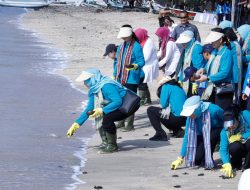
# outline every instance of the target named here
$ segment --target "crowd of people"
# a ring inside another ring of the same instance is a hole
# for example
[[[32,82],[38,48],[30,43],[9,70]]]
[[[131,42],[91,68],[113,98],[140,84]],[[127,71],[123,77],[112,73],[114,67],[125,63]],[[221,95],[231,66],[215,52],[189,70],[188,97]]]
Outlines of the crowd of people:
[[[245,170],[250,168],[250,65],[250,25],[245,24],[235,29],[230,21],[222,21],[218,27],[212,29],[202,45],[200,35],[197,27],[188,21],[188,13],[184,11],[180,13],[180,24],[173,27],[174,21],[168,16],[159,19],[160,26],[155,32],[159,40],[159,45],[157,49],[144,27],[133,30],[132,26],[126,24],[121,27],[117,37],[123,41],[120,45],[108,44],[104,54],[113,60],[113,77],[104,77],[98,69],[89,69],[84,71],[76,80],[84,83],[89,90],[88,95],[89,101],[87,106],[78,119],[72,124],[67,133],[70,138],[80,126],[90,117],[95,118],[95,124],[101,136],[102,143],[98,148],[101,153],[112,153],[117,151],[118,147],[116,138],[117,128],[122,128],[122,131],[127,132],[134,130],[134,113],[126,114],[120,109],[129,91],[142,97],[140,101],[141,106],[147,106],[147,116],[156,134],[148,140],[155,141],[168,141],[169,137],[164,130],[163,126],[173,133],[172,138],[183,138],[182,147],[180,147],[180,154],[176,160],[172,162],[171,167],[174,171],[184,163],[190,167],[199,166],[209,169],[216,167],[213,157],[213,153],[218,144],[220,148],[220,156],[223,163],[222,171],[226,177],[231,178],[235,176],[235,170]],[[157,92],[160,102],[160,107],[152,105],[149,88],[147,83],[158,80],[159,86]]]

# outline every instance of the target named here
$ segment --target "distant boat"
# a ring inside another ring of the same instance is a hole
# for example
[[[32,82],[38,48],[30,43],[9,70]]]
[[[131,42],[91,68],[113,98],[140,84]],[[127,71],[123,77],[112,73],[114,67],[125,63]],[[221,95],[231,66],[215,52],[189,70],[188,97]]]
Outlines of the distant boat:
[[[10,6],[15,7],[32,8],[38,8],[42,7],[47,6],[51,3],[51,0],[0,0],[0,6]]]

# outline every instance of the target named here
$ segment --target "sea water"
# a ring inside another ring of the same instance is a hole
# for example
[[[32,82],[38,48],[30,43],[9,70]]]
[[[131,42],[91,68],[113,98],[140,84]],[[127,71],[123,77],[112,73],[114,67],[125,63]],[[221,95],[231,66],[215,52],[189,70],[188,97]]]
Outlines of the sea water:
[[[85,156],[88,139],[93,135],[94,131],[88,122],[84,127],[79,129],[73,138],[67,138],[66,133],[69,127],[79,115],[81,111],[81,103],[86,97],[83,93],[73,88],[68,79],[52,73],[57,69],[67,64],[67,56],[63,53],[50,47],[50,45],[42,41],[32,32],[20,28],[20,17],[27,11],[24,9],[0,7],[0,189],[31,190],[41,190],[74,189],[80,183],[85,183],[78,178],[81,172],[80,168],[84,166],[85,162]]]

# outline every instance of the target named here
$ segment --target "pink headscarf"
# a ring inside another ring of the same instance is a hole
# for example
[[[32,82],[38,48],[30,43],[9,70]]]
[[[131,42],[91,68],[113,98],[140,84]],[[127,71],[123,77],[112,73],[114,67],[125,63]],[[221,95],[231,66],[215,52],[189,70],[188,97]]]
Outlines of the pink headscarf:
[[[167,42],[170,36],[170,30],[166,27],[162,27],[158,28],[155,34],[160,38],[161,38],[162,42],[161,43],[161,48],[164,49],[165,49]]]
[[[144,45],[148,38],[148,31],[146,29],[142,28],[139,28],[134,31],[134,32],[139,41],[141,46],[144,47]]]

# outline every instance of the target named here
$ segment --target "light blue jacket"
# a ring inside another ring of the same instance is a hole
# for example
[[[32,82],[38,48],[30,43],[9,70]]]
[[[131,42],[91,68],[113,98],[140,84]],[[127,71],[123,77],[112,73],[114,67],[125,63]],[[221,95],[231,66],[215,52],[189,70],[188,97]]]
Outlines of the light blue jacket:
[[[245,93],[245,90],[248,83],[249,82],[247,82],[249,78],[250,80],[250,65],[248,65],[247,70],[245,77],[243,86],[242,91],[242,93]]]
[[[132,52],[131,60],[131,64],[138,64],[138,69],[129,71],[129,75],[128,77],[127,84],[139,84],[140,80],[140,78],[143,74],[142,73],[142,68],[145,64],[144,56],[143,54],[143,50],[141,46],[138,42],[135,41]],[[118,58],[120,53],[121,45],[120,45],[117,50],[116,54],[116,58],[114,61],[114,71],[113,76],[116,76],[117,72],[117,58]],[[123,53],[124,51],[125,53],[129,45],[129,43],[126,43]],[[123,68],[124,62],[125,54],[123,54],[122,57],[122,66]],[[118,82],[122,82],[120,80],[122,69],[121,69],[118,80]]]
[[[233,60],[231,52],[225,45],[224,47],[222,47],[220,51],[215,50],[211,53],[217,55],[222,55],[221,59],[220,60],[220,64],[219,69],[217,73],[212,75],[209,74],[210,72],[211,67],[213,63],[213,62],[211,63],[210,68],[207,68],[207,64],[206,66],[206,70],[208,74],[210,81],[214,83],[215,84],[219,84],[225,82],[231,82],[232,80],[232,74]]]
[[[183,105],[186,99],[186,95],[182,88],[179,87],[179,86],[167,84],[164,84],[161,91],[160,99],[160,103],[163,109],[167,108],[170,104],[171,109],[171,113],[176,116],[180,116],[181,110],[182,112]]]
[[[208,108],[209,113],[210,111],[211,123],[211,128],[222,128],[223,126],[223,115],[224,111],[218,106],[214,104],[210,104]],[[186,123],[185,133],[184,137],[180,154],[184,157],[186,154],[187,145],[188,137],[189,126],[190,118],[187,118]],[[198,118],[197,119],[198,124],[197,127],[197,135],[201,135],[203,134],[202,129],[203,125],[202,120],[202,115]]]
[[[244,53],[246,54],[243,56],[243,60],[242,60],[244,64],[246,64],[250,62],[250,41],[249,39],[247,45],[247,49]]]
[[[202,45],[198,44],[196,44],[193,50],[192,55],[192,66],[196,68],[197,70],[204,67],[206,63],[206,59],[205,61],[203,54],[203,49]]]
[[[233,60],[233,83],[238,83],[239,72],[238,69],[238,62],[237,51],[235,43],[239,43],[237,41],[235,42],[231,42],[231,52]],[[242,55],[242,52],[241,53]]]
[[[106,84],[102,87],[101,92],[102,90],[103,99],[110,103],[103,107],[103,113],[106,114],[107,114],[116,110],[122,105],[123,99],[126,93],[126,90],[113,84]],[[89,96],[88,97],[89,101],[87,106],[80,116],[75,122],[81,125],[87,120],[89,116],[87,114],[88,111],[92,111],[94,108],[94,96],[93,94]]]
[[[226,130],[224,128],[221,132],[220,137],[221,137],[220,144],[220,156],[223,163],[223,164],[228,163],[230,163],[229,146],[229,142]],[[244,121],[244,127],[245,131],[246,132],[242,133],[242,137],[245,141],[246,140],[250,137],[250,112],[246,110],[240,113],[242,114]],[[238,132],[236,128],[235,134],[237,134],[239,131]],[[239,123],[242,125],[242,122]]]

